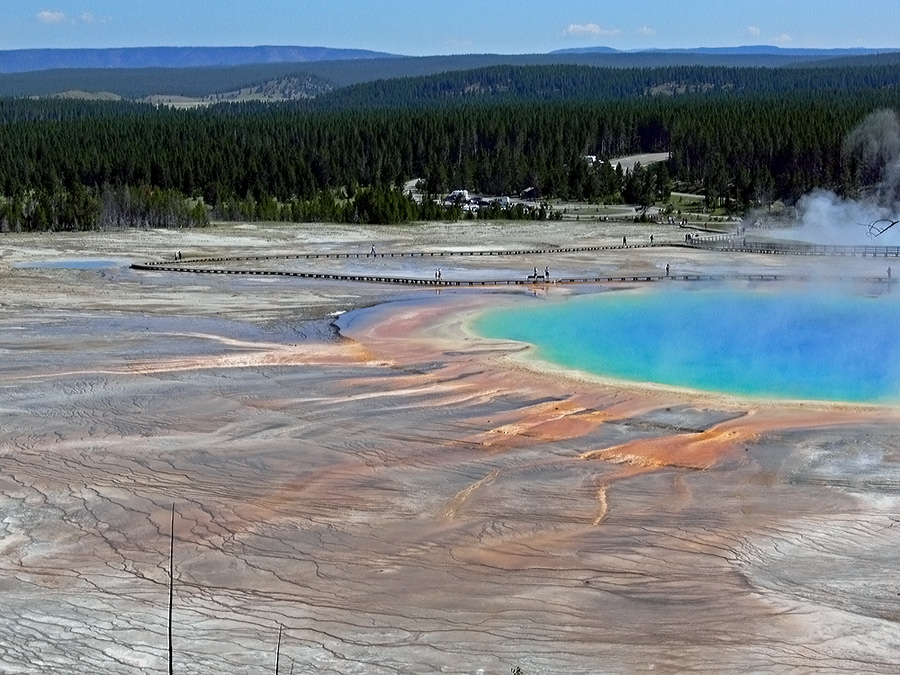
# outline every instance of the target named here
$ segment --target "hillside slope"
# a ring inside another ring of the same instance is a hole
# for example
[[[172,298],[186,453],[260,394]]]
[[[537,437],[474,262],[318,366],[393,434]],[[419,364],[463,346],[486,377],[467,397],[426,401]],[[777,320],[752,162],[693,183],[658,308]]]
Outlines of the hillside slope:
[[[33,49],[0,51],[0,73],[18,73],[53,69],[162,68],[187,68],[205,66],[231,66],[270,63],[303,63],[332,60],[385,58],[393,55],[375,51],[295,46],[256,46],[252,47],[161,47],[106,49]]]

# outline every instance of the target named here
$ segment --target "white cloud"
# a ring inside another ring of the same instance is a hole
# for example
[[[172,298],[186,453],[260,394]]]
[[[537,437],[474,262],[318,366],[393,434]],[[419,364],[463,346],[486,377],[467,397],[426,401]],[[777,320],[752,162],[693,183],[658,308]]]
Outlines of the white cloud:
[[[775,42],[782,45],[790,43],[792,40],[792,35],[784,33],[775,38]]]
[[[58,24],[63,22],[66,20],[66,16],[63,12],[44,10],[36,14],[36,18],[40,23],[49,24]]]
[[[621,34],[621,30],[617,29],[606,29],[595,23],[579,24],[572,23],[565,30],[566,35],[579,37],[583,36],[596,37],[594,38],[617,36]]]
[[[35,15],[35,19],[39,22],[46,25],[53,25],[66,23],[73,25],[84,24],[82,25],[105,24],[110,22],[111,18],[98,18],[93,14],[89,12],[82,13],[76,17],[74,16],[70,17],[62,11],[43,10]]]
[[[752,36],[757,37],[762,33],[759,27],[752,25],[747,27],[746,32]]]
[[[646,25],[642,25],[637,31],[638,34],[645,37],[651,37],[656,35],[656,30]]]

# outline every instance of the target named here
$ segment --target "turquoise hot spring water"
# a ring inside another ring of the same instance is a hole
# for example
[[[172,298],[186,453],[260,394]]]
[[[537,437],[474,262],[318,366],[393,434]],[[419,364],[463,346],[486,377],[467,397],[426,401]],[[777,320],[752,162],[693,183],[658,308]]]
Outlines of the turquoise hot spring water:
[[[536,357],[558,365],[616,379],[752,397],[886,404],[900,404],[900,292],[866,296],[832,289],[772,290],[697,289],[606,292],[573,297],[567,300],[525,303],[484,313],[473,324],[474,331],[488,338],[510,339],[533,344]]]

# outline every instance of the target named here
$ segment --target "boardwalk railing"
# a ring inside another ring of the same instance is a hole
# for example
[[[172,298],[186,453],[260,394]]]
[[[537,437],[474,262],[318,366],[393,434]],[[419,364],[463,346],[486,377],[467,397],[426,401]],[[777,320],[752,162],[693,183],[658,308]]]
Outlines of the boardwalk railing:
[[[741,236],[718,235],[713,237],[694,237],[688,245],[699,248],[723,251],[737,251],[772,254],[823,256],[900,257],[900,246],[865,246],[831,245],[778,242],[757,242],[747,241]]]
[[[485,250],[398,251],[392,252],[329,252],[249,256],[210,257],[148,262],[131,265],[136,269],[147,269],[163,266],[169,268],[189,264],[248,261],[334,259],[366,259],[456,257],[546,255],[551,254],[593,252],[637,248],[646,248],[648,244],[633,244],[593,245],[588,246],[552,247],[533,249]]]
[[[890,283],[890,279],[883,277],[812,277],[805,275],[758,273],[726,275],[722,274],[674,274],[668,275],[626,274],[606,276],[578,277],[558,277],[549,281],[540,276],[533,278],[481,279],[446,279],[406,277],[384,274],[335,273],[248,269],[222,269],[158,264],[146,264],[134,263],[130,268],[141,270],[217,275],[266,276],[405,285],[445,288],[450,287],[518,286],[541,287],[556,284],[637,283],[676,281],[708,282],[741,281],[753,282],[784,281],[804,282],[811,281],[848,281],[883,284]]]
[[[522,255],[594,252],[628,248],[647,248],[646,244],[631,245],[556,247],[538,249],[496,250],[419,251],[368,253],[361,252],[303,253],[273,255],[197,258],[135,263],[130,268],[138,270],[220,275],[269,276],[440,287],[520,285],[540,286],[549,283],[595,283],[680,281],[720,281],[725,280],[770,281],[788,280],[807,281],[809,276],[765,273],[724,275],[690,274],[593,276],[589,277],[559,277],[546,281],[542,275],[503,279],[451,279],[406,277],[383,271],[376,273],[354,272],[325,272],[274,270],[235,267],[230,264],[284,260],[346,259],[427,258],[450,256],[518,256]],[[746,242],[744,236],[720,235],[693,236],[676,245],[711,251],[732,251],[777,254],[839,256],[900,257],[900,246],[844,246],[773,242]],[[840,281],[890,282],[890,267],[886,277],[833,278]],[[661,243],[660,248],[671,244]]]

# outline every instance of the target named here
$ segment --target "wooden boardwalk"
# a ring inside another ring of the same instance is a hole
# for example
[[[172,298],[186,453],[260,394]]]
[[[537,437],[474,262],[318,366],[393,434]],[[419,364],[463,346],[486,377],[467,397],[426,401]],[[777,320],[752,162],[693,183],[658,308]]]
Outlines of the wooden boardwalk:
[[[658,275],[634,274],[581,277],[557,277],[547,281],[543,276],[514,279],[444,279],[400,276],[392,274],[357,274],[251,269],[221,269],[191,266],[198,263],[258,260],[262,258],[244,258],[212,259],[184,261],[184,264],[161,263],[136,263],[131,265],[131,269],[142,270],[202,274],[281,277],[433,287],[469,287],[514,286],[544,287],[556,284],[637,283],[668,282],[716,282],[729,281],[770,282],[783,281],[806,282],[814,281],[884,283],[892,281],[884,277],[845,277],[760,273],[727,275],[723,274],[684,274]]]
[[[600,246],[556,247],[533,249],[442,251],[301,253],[280,255],[197,258],[186,260],[136,263],[130,266],[134,270],[176,272],[200,274],[289,277],[310,279],[436,287],[521,286],[542,286],[551,284],[627,283],[677,281],[789,281],[806,282],[815,280],[845,282],[850,281],[876,283],[891,282],[888,277],[836,277],[764,273],[724,275],[720,274],[622,275],[579,277],[559,277],[546,281],[543,276],[506,279],[445,279],[399,276],[395,274],[365,274],[288,271],[257,269],[213,268],[205,265],[290,260],[345,259],[437,258],[458,257],[498,257],[610,251],[643,248],[683,247],[719,252],[737,252],[821,256],[900,257],[900,246],[842,246],[765,242],[745,242],[743,237],[715,235],[695,238],[689,242]]]
[[[537,278],[464,280],[451,280],[431,278],[407,277],[390,274],[362,274],[307,272],[254,269],[220,269],[196,266],[200,265],[256,262],[282,260],[423,258],[516,256],[606,251],[648,247],[648,244],[603,246],[561,247],[536,249],[403,252],[374,253],[304,253],[279,255],[201,258],[177,261],[135,263],[130,266],[134,270],[258,276],[276,276],[358,282],[433,286],[437,287],[466,286],[536,285],[547,283],[541,275]],[[662,280],[666,277],[636,277],[557,278],[548,283],[594,283],[631,280],[638,281]]]
[[[445,251],[367,253],[361,252],[305,253],[261,256],[247,256],[204,258],[194,258],[184,261],[172,261],[137,263],[131,266],[136,269],[147,269],[160,266],[177,267],[190,263],[195,264],[209,263],[278,260],[345,259],[357,259],[424,258],[447,257],[478,257],[534,255],[606,251],[640,248],[649,248],[650,244],[638,244],[634,245],[587,246],[579,247],[556,247],[537,249]],[[662,248],[663,244],[655,247]]]
[[[853,256],[864,257],[900,257],[900,246],[863,246],[825,245],[773,242],[745,242],[743,237],[723,235],[717,235],[713,237],[699,237],[690,242],[686,242],[682,245],[692,248],[722,252],[741,252],[781,255],[820,256],[841,257]]]

